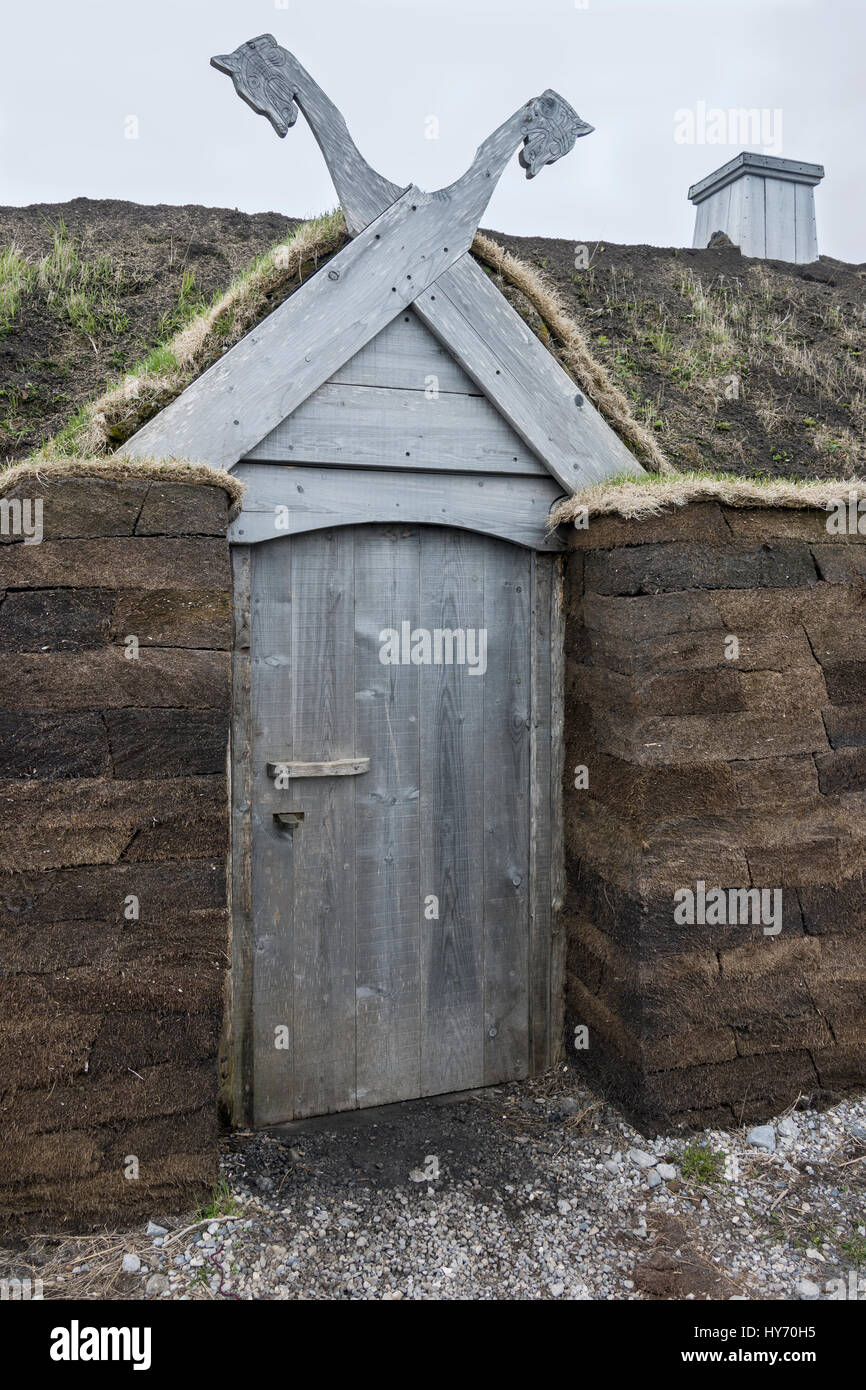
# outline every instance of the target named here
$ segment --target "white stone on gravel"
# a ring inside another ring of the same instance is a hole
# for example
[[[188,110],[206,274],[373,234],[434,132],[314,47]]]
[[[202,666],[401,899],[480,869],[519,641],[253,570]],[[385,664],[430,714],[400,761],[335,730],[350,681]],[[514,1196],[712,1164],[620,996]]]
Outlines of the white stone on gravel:
[[[776,1134],[772,1125],[762,1125],[752,1129],[747,1136],[747,1143],[752,1146],[773,1154],[776,1148]]]
[[[133,1252],[128,1252],[123,1255],[121,1268],[123,1273],[138,1273],[141,1268],[141,1261],[139,1256]]]
[[[628,1157],[633,1163],[642,1168],[650,1168],[655,1166],[657,1161],[657,1156],[636,1148],[628,1149]]]
[[[146,1235],[149,1237],[163,1237],[168,1234],[167,1228],[149,1220],[146,1229]]]
[[[857,1131],[866,1136],[866,1097],[842,1100],[823,1112],[803,1110],[757,1127],[775,1130],[780,1148],[761,1151],[747,1141],[748,1126],[733,1133],[710,1129],[651,1141],[588,1092],[578,1098],[589,1117],[579,1126],[565,1118],[577,1112],[563,1102],[578,1097],[573,1076],[563,1071],[564,1096],[530,1081],[500,1087],[495,1101],[480,1095],[457,1124],[436,1107],[398,1130],[374,1123],[362,1145],[353,1129],[292,1137],[296,1150],[264,1133],[246,1136],[222,1156],[222,1172],[244,1221],[211,1221],[188,1232],[186,1248],[147,1246],[152,1269],[111,1289],[122,1298],[141,1298],[155,1275],[170,1276],[158,1299],[318,1300],[645,1299],[644,1268],[655,1246],[656,1229],[649,1214],[661,1208],[678,1223],[675,1257],[691,1265],[713,1264],[728,1283],[717,1296],[779,1301],[822,1297],[854,1279],[846,1249],[852,1235],[865,1235],[861,1193],[850,1184],[850,1163],[862,1150]],[[707,1184],[682,1175],[682,1155],[694,1144],[725,1157],[728,1182]],[[429,1177],[427,1149],[439,1150],[440,1179]],[[826,1232],[819,1251],[802,1238],[811,1228]],[[78,1247],[69,1260],[80,1270],[86,1251]],[[192,1211],[178,1220],[178,1229],[197,1222]],[[407,1180],[415,1163],[423,1181]],[[700,1290],[682,1296],[702,1299]]]
[[[168,1280],[165,1275],[158,1273],[154,1273],[148,1279],[145,1286],[145,1293],[151,1295],[160,1295],[166,1291],[168,1287]]]
[[[439,1159],[437,1155],[427,1155],[424,1159],[424,1167],[411,1170],[409,1174],[410,1180],[414,1183],[419,1183],[431,1181],[438,1179],[440,1175]]]

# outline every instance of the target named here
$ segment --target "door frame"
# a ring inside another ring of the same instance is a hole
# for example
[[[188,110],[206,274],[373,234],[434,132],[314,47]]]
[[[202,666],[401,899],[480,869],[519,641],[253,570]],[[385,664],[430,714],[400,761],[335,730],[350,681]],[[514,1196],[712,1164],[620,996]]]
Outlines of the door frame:
[[[529,1075],[537,1075],[556,1063],[563,1055],[565,937],[559,914],[564,894],[563,811],[564,738],[564,652],[563,563],[561,555],[528,548],[532,552],[531,643],[532,705],[530,738],[529,1009]],[[252,818],[250,813],[253,793],[250,636],[251,544],[232,542],[231,551],[233,601],[232,708],[228,762],[230,841],[227,866],[230,925],[230,944],[219,1060],[219,1093],[222,1116],[233,1128],[253,1127],[253,1043]],[[480,527],[461,527],[491,534]],[[290,546],[291,535],[279,539]]]

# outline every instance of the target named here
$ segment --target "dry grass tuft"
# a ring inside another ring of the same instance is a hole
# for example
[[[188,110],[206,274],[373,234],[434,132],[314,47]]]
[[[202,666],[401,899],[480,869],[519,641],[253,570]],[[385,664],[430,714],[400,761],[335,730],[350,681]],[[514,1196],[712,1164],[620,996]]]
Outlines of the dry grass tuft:
[[[139,1299],[144,1295],[144,1281],[137,1275],[125,1275],[122,1271],[123,1255],[133,1253],[154,1272],[154,1248],[150,1239],[138,1231],[106,1230],[97,1234],[80,1236],[74,1235],[36,1234],[29,1237],[23,1252],[0,1252],[0,1277],[22,1277],[42,1280],[44,1299],[117,1299],[130,1297],[130,1284],[139,1285],[134,1292]],[[262,1211],[256,1203],[247,1203],[244,1209],[236,1214],[204,1217],[178,1227],[166,1236],[160,1252],[174,1257],[214,1219],[222,1225],[247,1220]],[[213,1295],[197,1269],[190,1268],[185,1271],[188,1283],[184,1290],[193,1298],[211,1299]],[[39,1262],[30,1262],[34,1254]]]
[[[735,507],[756,507],[829,510],[836,502],[848,500],[852,490],[858,501],[866,496],[866,479],[842,479],[807,482],[785,479],[746,479],[736,475],[689,474],[667,474],[662,478],[637,481],[626,478],[614,478],[584,489],[558,504],[550,516],[551,527],[572,521],[585,507],[590,515],[618,515],[626,519],[641,520],[690,503],[714,501]]]
[[[0,496],[7,494],[17,485],[32,480],[41,485],[67,477],[98,477],[121,480],[128,478],[148,478],[176,483],[218,486],[226,492],[231,500],[230,519],[239,513],[244,484],[233,475],[204,465],[183,460],[131,460],[121,457],[82,458],[71,456],[42,461],[36,459],[24,461],[0,472]]]

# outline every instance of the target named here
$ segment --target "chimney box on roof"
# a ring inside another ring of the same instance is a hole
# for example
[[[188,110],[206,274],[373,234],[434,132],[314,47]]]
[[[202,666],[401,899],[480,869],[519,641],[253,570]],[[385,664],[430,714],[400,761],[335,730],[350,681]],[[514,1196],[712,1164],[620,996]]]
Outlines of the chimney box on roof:
[[[824,166],[772,156],[743,152],[691,187],[688,196],[697,208],[693,246],[705,248],[716,231],[723,231],[741,250],[743,255],[804,264],[816,260],[818,255],[813,188],[824,176]]]

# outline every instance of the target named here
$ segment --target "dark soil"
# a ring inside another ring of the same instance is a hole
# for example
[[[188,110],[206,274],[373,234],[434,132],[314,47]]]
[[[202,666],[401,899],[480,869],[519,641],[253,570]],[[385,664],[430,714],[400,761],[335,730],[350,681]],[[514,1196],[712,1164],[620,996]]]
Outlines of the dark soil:
[[[513,236],[492,233],[503,245],[545,272],[628,398],[637,417],[656,430],[662,447],[675,466],[774,476],[848,476],[866,471],[866,268],[823,258],[807,267],[744,258],[734,246],[704,250],[587,244],[589,267],[576,269],[574,242]],[[0,460],[22,458],[66,423],[79,408],[180,326],[184,312],[206,303],[269,246],[284,238],[297,221],[278,214],[77,199],[69,203],[0,210],[0,252],[14,242],[35,262],[49,251],[61,222],[83,260],[107,258],[117,275],[115,319],[87,336],[69,322],[38,288],[27,292],[7,332],[0,331]],[[729,399],[731,375],[737,378],[737,399]]]
[[[824,256],[808,267],[744,258],[736,247],[701,250],[589,243],[589,267],[575,268],[576,242],[510,236],[495,231],[491,235],[515,255],[543,270],[590,339],[594,351],[629,397],[635,414],[657,431],[662,448],[675,466],[777,476],[849,476],[866,468],[863,439],[866,422],[866,265],[852,266]],[[710,314],[703,320],[685,284],[698,284],[708,299]],[[726,378],[734,372],[739,378],[738,400],[725,398]]]
[[[528,1142],[561,1143],[563,1113],[537,1105],[525,1088],[517,1085],[452,1097],[417,1101],[271,1128],[258,1134],[227,1135],[227,1152],[239,1155],[237,1169],[250,1192],[275,1193],[291,1177],[292,1186],[317,1191],[349,1192],[353,1189],[392,1189],[405,1187],[409,1171],[416,1168],[423,1154],[437,1154],[442,1178],[454,1184],[465,1184],[479,1201],[488,1200],[506,1184],[523,1185],[537,1178],[537,1168]],[[523,1205],[521,1195],[508,1205],[513,1216]]]
[[[26,296],[10,332],[0,336],[0,460],[22,458],[65,425],[80,405],[100,394],[105,387],[180,326],[180,302],[204,304],[227,287],[234,277],[299,223],[273,212],[251,215],[228,209],[164,205],[146,206],[128,202],[80,198],[64,204],[36,204],[23,208],[0,208],[0,250],[14,243],[34,262],[51,251],[55,230],[63,224],[73,245],[88,262],[106,256],[118,272],[117,313],[128,322],[118,333],[107,327],[91,341],[55,311],[38,291]]]

